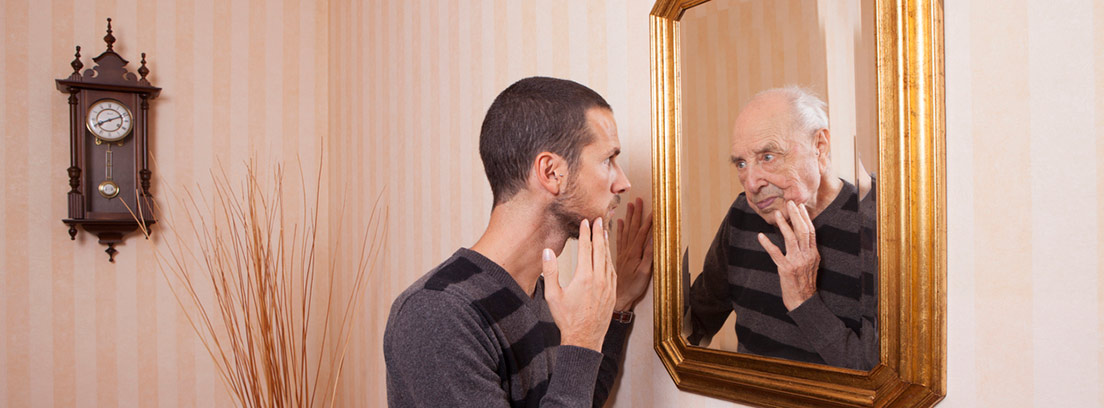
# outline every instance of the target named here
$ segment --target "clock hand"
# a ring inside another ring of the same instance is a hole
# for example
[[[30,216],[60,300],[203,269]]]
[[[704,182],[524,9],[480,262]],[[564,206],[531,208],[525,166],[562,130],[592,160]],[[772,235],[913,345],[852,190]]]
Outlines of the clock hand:
[[[101,126],[105,123],[118,119],[121,119],[122,117],[121,115],[108,119],[107,119],[97,122],[97,126]]]

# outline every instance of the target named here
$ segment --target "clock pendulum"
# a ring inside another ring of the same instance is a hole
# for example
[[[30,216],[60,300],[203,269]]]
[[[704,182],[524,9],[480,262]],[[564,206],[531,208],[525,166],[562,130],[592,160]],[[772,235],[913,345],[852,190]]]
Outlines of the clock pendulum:
[[[89,107],[87,127],[93,134],[97,145],[106,144],[105,157],[105,180],[99,184],[98,189],[100,195],[109,200],[117,196],[120,191],[118,184],[114,182],[112,173],[113,161],[111,146],[115,144],[123,146],[125,138],[129,135],[132,125],[132,117],[129,109],[118,101],[111,99],[101,99]]]
[[[112,168],[112,158],[111,143],[108,143],[105,153],[105,180],[99,184],[98,189],[100,194],[107,199],[111,199],[117,196],[120,190],[118,185],[113,181]]]

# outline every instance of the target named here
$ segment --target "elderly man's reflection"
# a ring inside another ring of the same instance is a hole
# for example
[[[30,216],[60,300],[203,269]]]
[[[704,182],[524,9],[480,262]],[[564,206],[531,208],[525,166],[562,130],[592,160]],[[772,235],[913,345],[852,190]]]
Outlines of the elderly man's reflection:
[[[703,270],[689,289],[688,340],[697,345],[707,344],[733,311],[736,316],[735,327],[741,352],[864,370],[871,369],[878,361],[876,318],[875,196],[873,179],[862,169],[857,186],[836,176],[831,163],[830,136],[824,102],[801,88],[789,87],[764,91],[754,97],[736,119],[731,142],[732,161],[745,191],[733,202],[703,262]]]

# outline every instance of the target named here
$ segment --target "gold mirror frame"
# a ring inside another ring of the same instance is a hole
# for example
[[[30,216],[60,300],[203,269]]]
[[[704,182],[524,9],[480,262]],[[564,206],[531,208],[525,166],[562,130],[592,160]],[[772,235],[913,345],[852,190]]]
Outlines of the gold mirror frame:
[[[946,394],[946,270],[944,97],[942,0],[875,0],[879,147],[878,226],[879,278],[880,364],[867,372],[690,346],[681,335],[683,295],[680,269],[680,153],[681,105],[679,21],[685,10],[709,0],[657,0],[650,15],[653,128],[653,196],[655,212],[655,349],[679,389],[760,406],[934,406]]]

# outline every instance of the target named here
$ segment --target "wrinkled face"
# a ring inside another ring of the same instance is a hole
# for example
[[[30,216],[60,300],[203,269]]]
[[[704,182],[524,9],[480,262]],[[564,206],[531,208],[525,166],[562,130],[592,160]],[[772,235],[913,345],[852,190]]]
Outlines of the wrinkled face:
[[[577,238],[579,225],[584,218],[592,221],[601,216],[606,226],[620,200],[620,194],[625,193],[631,186],[624,173],[616,160],[621,151],[615,123],[611,111],[603,108],[592,108],[587,113],[588,124],[594,140],[581,150],[577,164],[567,176],[565,190],[549,208],[568,237]]]
[[[738,177],[745,191],[749,206],[769,223],[775,224],[774,211],[782,211],[785,218],[789,218],[785,206],[786,201],[793,200],[797,205],[806,204],[810,209],[817,208],[817,193],[821,180],[821,160],[814,141],[820,130],[802,130],[795,126],[788,107],[776,101],[761,102],[750,105],[737,118],[733,133],[731,148],[731,159],[737,169]]]

